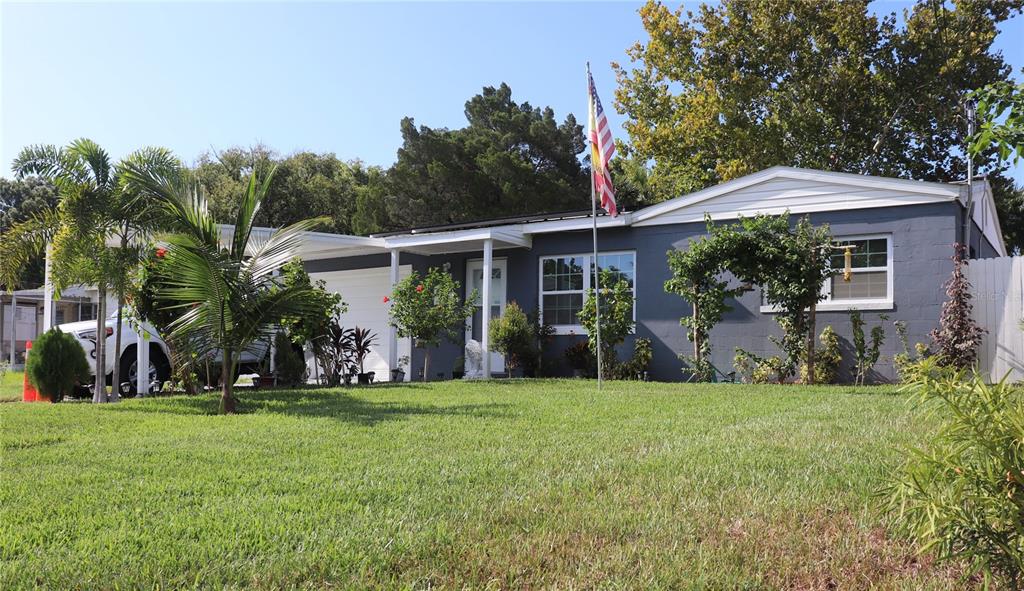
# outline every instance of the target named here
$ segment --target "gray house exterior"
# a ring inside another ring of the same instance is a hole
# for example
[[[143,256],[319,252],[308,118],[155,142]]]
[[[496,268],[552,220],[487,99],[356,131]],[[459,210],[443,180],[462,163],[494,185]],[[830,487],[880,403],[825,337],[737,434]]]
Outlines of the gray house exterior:
[[[619,354],[627,358],[637,337],[651,338],[654,354],[648,377],[654,380],[685,380],[685,365],[678,356],[693,349],[679,320],[692,312],[686,300],[664,291],[663,284],[670,277],[666,254],[671,249],[686,249],[689,241],[705,234],[705,214],[720,223],[758,214],[808,216],[815,225],[827,224],[837,241],[856,243],[853,281],[843,282],[840,275],[826,286],[826,298],[819,307],[817,331],[831,324],[847,350],[850,346],[849,309],[859,308],[870,326],[884,324],[887,337],[873,380],[883,381],[895,378],[891,361],[899,346],[892,321],[906,321],[910,342],[929,342],[928,333],[937,326],[944,297],[943,284],[951,272],[952,243],[968,239],[975,258],[1006,255],[989,187],[983,181],[974,184],[971,222],[965,226],[966,186],[777,167],[614,218],[599,217],[599,266],[616,268],[634,282],[636,329]],[[401,354],[411,354],[410,377],[416,379],[423,354],[398,338],[387,324],[389,286],[413,270],[422,274],[432,267],[446,268],[465,289],[483,288],[483,268],[490,267],[493,280],[489,287],[492,317],[499,314],[507,302],[515,301],[526,310],[539,310],[543,321],[556,327],[556,335],[545,354],[564,376],[570,373],[562,353],[573,342],[586,338],[574,319],[590,281],[591,219],[583,215],[549,219],[542,217],[502,220],[368,237],[340,237],[305,261],[307,270],[339,291],[351,305],[346,322],[375,327],[382,335],[383,351],[377,369],[393,368]],[[712,332],[713,363],[724,372],[731,371],[735,347],[766,356],[779,353],[767,337],[780,333],[771,310],[763,306],[759,288],[731,302],[733,309]],[[467,338],[486,339],[482,311],[473,318],[464,338],[442,345],[433,353],[430,379],[449,377]],[[491,356],[492,375],[505,371],[499,356]],[[849,366],[841,370],[841,379],[849,379]]]

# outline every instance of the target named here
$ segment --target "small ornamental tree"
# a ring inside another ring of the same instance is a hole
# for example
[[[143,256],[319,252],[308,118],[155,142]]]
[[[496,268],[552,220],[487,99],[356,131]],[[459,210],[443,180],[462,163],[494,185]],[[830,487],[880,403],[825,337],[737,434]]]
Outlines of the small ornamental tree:
[[[423,349],[425,354],[423,371],[424,381],[428,380],[431,350],[439,345],[443,337],[454,343],[460,338],[466,321],[474,312],[475,291],[464,301],[459,301],[460,284],[447,273],[437,268],[430,268],[424,278],[415,271],[396,285],[391,298],[385,298],[385,303],[391,302],[391,324],[396,327],[398,336],[412,338],[417,348]]]
[[[687,336],[693,344],[693,357],[682,356],[689,364],[700,381],[711,381],[715,375],[709,359],[711,352],[710,331],[731,308],[726,303],[727,298],[736,297],[746,291],[742,286],[731,288],[720,277],[724,270],[725,254],[728,247],[721,239],[702,237],[690,243],[686,251],[674,250],[667,252],[668,264],[673,276],[664,283],[665,292],[675,293],[691,304],[692,314],[680,318],[680,324],[688,329]],[[713,224],[708,218],[709,234],[713,234]]]
[[[64,333],[57,328],[53,328],[40,336],[34,343],[27,362],[26,371],[29,380],[38,390],[41,395],[48,398],[53,402],[57,402],[72,393],[74,387],[90,378],[91,372],[84,351],[78,342],[72,335]]]
[[[944,285],[949,300],[943,304],[939,328],[932,331],[931,336],[935,346],[935,351],[939,356],[938,362],[942,365],[965,369],[974,365],[985,329],[981,328],[973,319],[970,286],[965,274],[964,269],[968,263],[964,258],[965,246],[959,243],[954,245],[954,254],[952,258],[954,265],[952,276]]]
[[[633,315],[634,307],[634,299],[632,290],[627,281],[622,278],[609,287],[615,277],[609,270],[603,270],[600,276],[601,293],[600,308],[601,359],[603,377],[613,379],[617,375],[616,368],[618,363],[615,347],[624,342],[626,336],[633,330],[635,323]],[[589,336],[589,348],[596,356],[597,350],[596,330],[597,326],[595,292],[591,288],[588,292],[582,309],[579,314],[579,321]]]
[[[534,351],[534,344],[537,339],[536,332],[530,320],[515,301],[508,303],[504,314],[500,317],[492,320],[489,328],[491,347],[505,357],[506,364],[510,371],[514,369],[522,368],[529,360]]]

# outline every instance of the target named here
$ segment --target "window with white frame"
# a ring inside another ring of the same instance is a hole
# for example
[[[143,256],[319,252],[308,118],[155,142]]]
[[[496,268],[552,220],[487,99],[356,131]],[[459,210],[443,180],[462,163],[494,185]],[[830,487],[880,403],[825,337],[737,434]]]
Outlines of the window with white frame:
[[[582,332],[578,316],[583,306],[586,291],[592,287],[593,279],[592,254],[582,254],[580,255],[563,255],[540,258],[540,302],[542,322],[553,326],[559,334],[571,331]],[[599,253],[598,262],[599,271],[610,271],[612,283],[624,278],[635,293],[636,270],[635,252]],[[608,287],[602,280],[602,287]]]
[[[833,245],[840,247],[850,245],[854,247],[851,251],[851,274],[849,282],[844,279],[845,261],[844,248],[833,249],[831,264],[834,273],[822,286],[823,299],[816,308],[821,311],[838,310],[846,310],[854,308],[865,310],[876,309],[890,309],[893,305],[893,282],[892,239],[891,235],[867,235],[863,236],[840,236],[835,238]],[[761,311],[767,313],[779,312],[776,307],[767,305],[762,291],[762,300]]]
[[[860,302],[892,302],[892,266],[891,237],[887,235],[858,237],[841,237],[836,240],[835,246],[853,246],[851,253],[851,274],[849,282],[844,279],[845,253],[840,249],[835,249],[832,258],[832,268],[836,270],[828,284],[828,296],[825,301],[829,302],[849,304]]]

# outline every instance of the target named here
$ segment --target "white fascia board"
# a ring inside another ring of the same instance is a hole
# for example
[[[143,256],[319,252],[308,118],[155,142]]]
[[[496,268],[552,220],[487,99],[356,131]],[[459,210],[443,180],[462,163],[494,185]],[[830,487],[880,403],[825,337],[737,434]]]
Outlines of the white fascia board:
[[[634,220],[640,222],[760,183],[779,178],[795,180],[808,180],[863,188],[888,189],[932,197],[929,201],[957,199],[961,193],[960,187],[948,184],[868,176],[861,175],[778,166],[736,179],[633,212]],[[843,209],[841,205],[834,209]]]
[[[521,226],[523,233],[528,235],[535,234],[579,230],[587,230],[593,228],[593,219],[590,217],[561,220],[554,220],[528,223]],[[597,229],[623,227],[632,225],[634,213],[626,213],[613,217],[607,216],[599,217],[597,221]]]
[[[771,216],[787,214],[798,214],[842,211],[911,205],[930,204],[943,201],[934,198],[914,196],[881,199],[840,202],[822,203],[807,205],[781,205],[768,208],[760,208],[755,211],[717,213],[710,215],[713,221],[735,220],[741,217],[751,217],[759,214]],[[663,218],[656,217],[642,221],[637,221],[633,225],[638,227],[699,222],[704,222],[706,215],[704,211],[694,208],[692,213],[675,215]]]
[[[532,245],[531,239],[523,234],[518,225],[505,227],[472,229],[424,234],[414,234],[386,237],[383,240],[387,249],[397,249],[404,250],[427,246],[440,246],[456,243],[482,241],[490,239],[512,246],[528,248]]]

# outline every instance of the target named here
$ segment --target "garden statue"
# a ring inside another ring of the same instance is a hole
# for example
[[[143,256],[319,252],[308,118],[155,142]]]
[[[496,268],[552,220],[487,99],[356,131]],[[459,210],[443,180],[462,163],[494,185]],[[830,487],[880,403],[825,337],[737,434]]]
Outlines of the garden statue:
[[[480,343],[472,338],[466,341],[465,350],[465,370],[464,379],[477,379],[483,377],[482,358],[482,348]]]

